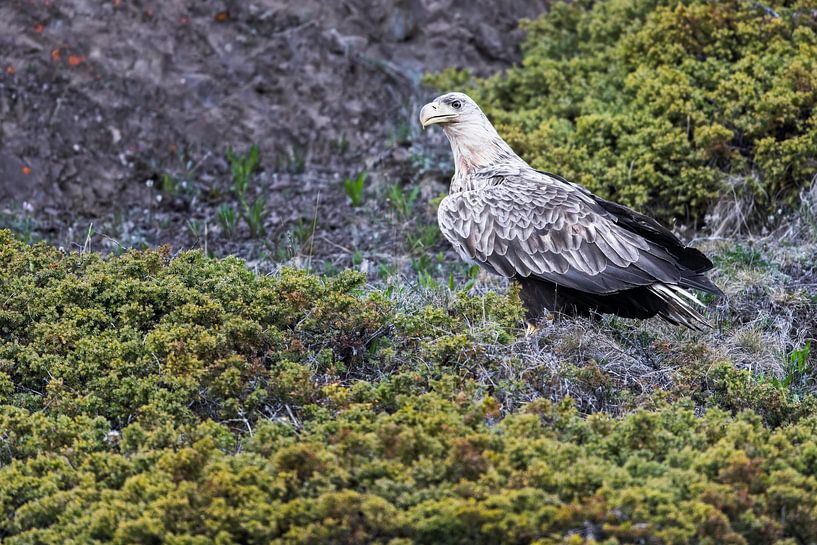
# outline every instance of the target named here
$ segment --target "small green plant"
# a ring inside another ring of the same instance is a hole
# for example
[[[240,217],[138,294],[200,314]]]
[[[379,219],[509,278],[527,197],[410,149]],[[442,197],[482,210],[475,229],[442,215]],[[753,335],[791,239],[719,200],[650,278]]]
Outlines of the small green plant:
[[[439,288],[440,284],[432,275],[428,270],[422,269],[417,272],[418,279],[418,283],[422,288],[428,289],[435,290]]]
[[[301,246],[305,246],[310,241],[314,234],[314,224],[311,222],[306,222],[302,219],[299,219],[293,230],[296,239]]]
[[[196,187],[194,174],[197,167],[193,160],[185,157],[185,154],[181,154],[178,158],[181,163],[183,163],[183,167],[180,174],[168,172],[164,172],[159,181],[159,190],[165,195],[170,196],[191,195],[195,193]]]
[[[0,213],[0,229],[8,229],[12,231],[17,239],[23,242],[30,243],[34,242],[35,238],[33,234],[36,228],[36,222],[31,213],[31,205],[25,201],[20,209],[6,210]]]
[[[457,284],[453,273],[450,273],[448,279],[448,287],[450,291],[455,291],[468,292],[473,288],[476,283],[480,268],[478,265],[471,265],[466,272],[466,281],[461,288],[457,289]]]
[[[310,220],[299,218],[297,222],[293,224],[288,233],[288,241],[291,257],[299,253],[303,253],[305,248],[310,248],[305,252],[310,254],[314,243],[314,236],[317,225],[317,216]]]
[[[420,186],[414,187],[409,193],[404,193],[398,184],[394,184],[390,189],[388,194],[388,198],[392,208],[399,219],[404,220],[408,219],[413,211],[414,205],[418,198],[420,193]]]
[[[186,221],[186,226],[193,237],[197,239],[203,239],[205,232],[205,222],[201,220],[191,218]]]
[[[792,351],[789,355],[785,375],[782,379],[772,378],[770,382],[774,385],[781,388],[790,388],[796,381],[800,381],[805,375],[807,368],[807,364],[811,350],[811,342],[809,339],[805,345]]]
[[[454,291],[456,288],[456,281],[453,273],[449,273],[447,284],[450,291]]]
[[[324,277],[332,277],[337,275],[339,271],[338,270],[334,263],[328,260],[324,260],[322,269]]]
[[[227,153],[230,164],[233,180],[233,192],[240,205],[242,211],[241,215],[249,228],[250,236],[255,238],[266,234],[264,222],[268,214],[265,208],[266,200],[260,196],[250,203],[249,192],[253,173],[258,167],[260,156],[259,147],[253,144],[246,155],[239,155],[229,148]]]
[[[293,152],[279,155],[276,159],[276,172],[286,172],[292,174],[300,174],[304,172],[305,168],[305,159],[303,155],[296,151]]]
[[[345,155],[349,149],[349,142],[344,135],[339,138],[330,140],[330,145],[333,151],[337,152],[341,156]]]
[[[352,178],[347,176],[344,181],[344,186],[346,194],[349,198],[353,207],[358,207],[362,205],[363,201],[363,191],[367,175],[366,170],[362,170],[355,178]]]
[[[171,195],[175,195],[179,188],[179,179],[169,173],[165,173],[162,175],[161,186],[161,191],[166,194]]]
[[[258,166],[260,157],[260,151],[258,146],[254,144],[246,155],[238,155],[232,148],[228,148],[227,153],[228,159],[230,164],[233,181],[233,190],[236,197],[243,206],[247,207],[247,195],[250,185],[252,175]]]
[[[231,206],[227,204],[223,204],[218,208],[217,215],[218,221],[224,232],[228,238],[232,238],[236,235],[237,221],[237,215],[235,209]]]
[[[260,196],[253,201],[252,205],[245,207],[244,218],[249,228],[251,237],[255,238],[256,237],[265,235],[266,233],[264,222],[268,214],[266,207],[266,202],[264,198]]]
[[[363,260],[363,255],[361,251],[359,250],[355,250],[352,255],[351,258],[352,265],[356,267],[360,266]]]
[[[427,287],[431,286],[429,279],[435,278],[440,273],[443,261],[441,252],[436,257],[423,252],[411,261],[411,268],[418,274],[418,278],[422,286]],[[440,286],[436,281],[432,284],[435,286]]]
[[[412,252],[431,248],[439,242],[441,233],[436,222],[434,223],[430,223],[425,226],[417,233],[407,232],[406,237]]]
[[[378,274],[378,277],[384,280],[390,278],[397,270],[397,265],[391,262],[381,262],[378,266],[377,270]]]
[[[422,254],[416,258],[412,260],[411,265],[412,269],[416,272],[418,272],[422,270],[426,270],[432,266],[431,261],[427,254]]]

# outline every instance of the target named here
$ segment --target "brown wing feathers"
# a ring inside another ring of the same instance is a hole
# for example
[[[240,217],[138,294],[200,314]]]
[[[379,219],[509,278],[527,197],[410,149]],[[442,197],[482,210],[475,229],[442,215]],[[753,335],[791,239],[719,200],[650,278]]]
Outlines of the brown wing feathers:
[[[618,224],[630,231],[657,245],[671,255],[674,261],[685,268],[698,273],[703,273],[712,269],[713,263],[701,252],[695,248],[684,245],[672,232],[653,218],[634,211],[620,204],[599,198],[580,186],[571,183],[560,176],[542,171],[537,171],[583,193],[594,200],[604,211],[612,215]],[[704,276],[698,282],[707,286],[699,288],[719,295],[723,293]]]
[[[650,246],[642,239],[628,232],[616,232],[616,227],[582,205],[566,191],[545,187],[542,192],[532,197],[523,187],[509,183],[477,191],[465,192],[448,197],[441,205],[439,215],[441,227],[448,238],[463,249],[469,258],[477,260],[505,276],[542,277],[576,289],[584,289],[597,293],[606,293],[652,283],[658,280],[676,280],[648,262],[644,264],[650,271],[630,268]],[[493,212],[502,208],[508,211],[499,214]]]
[[[550,291],[560,287],[567,296],[573,296],[577,306],[610,312],[641,317],[645,314],[653,315],[668,305],[678,304],[671,293],[649,288],[654,285],[676,285],[721,293],[703,274],[713,266],[699,251],[686,247],[668,230],[654,220],[614,203],[597,198],[582,188],[545,173],[516,170],[498,183],[494,180],[479,190],[456,193],[443,200],[438,213],[441,230],[463,257],[475,260],[498,274],[531,281],[523,282],[523,287],[536,281],[551,284]],[[636,299],[628,302],[615,300],[614,294],[627,292]],[[684,317],[664,316],[672,321],[688,320]],[[492,172],[486,175],[496,178],[502,173]]]

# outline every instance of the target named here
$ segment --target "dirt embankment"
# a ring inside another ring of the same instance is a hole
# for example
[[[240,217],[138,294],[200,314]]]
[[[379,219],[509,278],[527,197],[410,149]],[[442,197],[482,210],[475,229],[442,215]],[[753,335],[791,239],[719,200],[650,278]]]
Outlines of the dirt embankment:
[[[56,224],[109,215],[113,209],[124,210],[130,218],[153,216],[133,212],[159,206],[149,180],[159,180],[162,172],[195,168],[197,181],[208,195],[228,178],[224,152],[228,145],[243,151],[253,143],[260,144],[264,171],[288,171],[316,176],[370,160],[394,141],[388,137],[407,129],[422,72],[463,65],[481,73],[494,72],[514,61],[521,36],[517,20],[543,11],[544,0],[473,3],[465,0],[232,1],[154,0],[7,0],[0,5],[0,200],[23,202]],[[302,203],[271,195],[270,206],[282,210]]]

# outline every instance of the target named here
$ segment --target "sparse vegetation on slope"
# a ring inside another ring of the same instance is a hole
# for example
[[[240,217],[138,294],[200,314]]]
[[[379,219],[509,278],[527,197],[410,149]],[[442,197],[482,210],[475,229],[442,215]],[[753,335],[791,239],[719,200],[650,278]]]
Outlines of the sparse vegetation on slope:
[[[744,193],[766,211],[797,199],[800,189],[808,186],[817,171],[817,21],[814,1],[781,2],[629,0],[599,1],[555,2],[550,11],[527,23],[522,65],[487,80],[474,80],[467,71],[448,71],[427,80],[440,89],[468,88],[512,146],[536,167],[553,170],[599,194],[653,213],[667,220],[701,220],[708,207],[723,194]]]
[[[66,255],[45,244],[29,246],[0,231],[0,485],[0,538],[5,543],[382,543],[608,543],[796,543],[817,539],[813,524],[817,494],[815,377],[804,340],[816,336],[817,298],[811,287],[796,287],[817,252],[812,243],[720,247],[718,275],[731,300],[716,311],[720,329],[704,336],[652,322],[557,320],[532,339],[521,337],[521,310],[515,294],[365,286],[363,276],[349,271],[327,278],[287,268],[272,276],[257,276],[236,259],[214,260],[199,252],[135,251],[107,259],[92,253]],[[805,222],[792,236],[813,236]],[[783,384],[792,360],[799,373]],[[761,280],[747,289],[747,274]]]

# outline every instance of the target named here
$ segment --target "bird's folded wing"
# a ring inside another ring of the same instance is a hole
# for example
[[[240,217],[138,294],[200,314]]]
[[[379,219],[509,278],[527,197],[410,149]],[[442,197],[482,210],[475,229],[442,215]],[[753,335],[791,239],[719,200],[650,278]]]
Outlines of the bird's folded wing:
[[[610,293],[658,282],[676,283],[682,278],[682,272],[667,253],[638,235],[620,227],[602,210],[569,185],[558,183],[547,183],[510,180],[488,188],[452,194],[443,200],[438,211],[439,227],[459,253],[506,277],[538,277],[561,285],[591,293]]]

